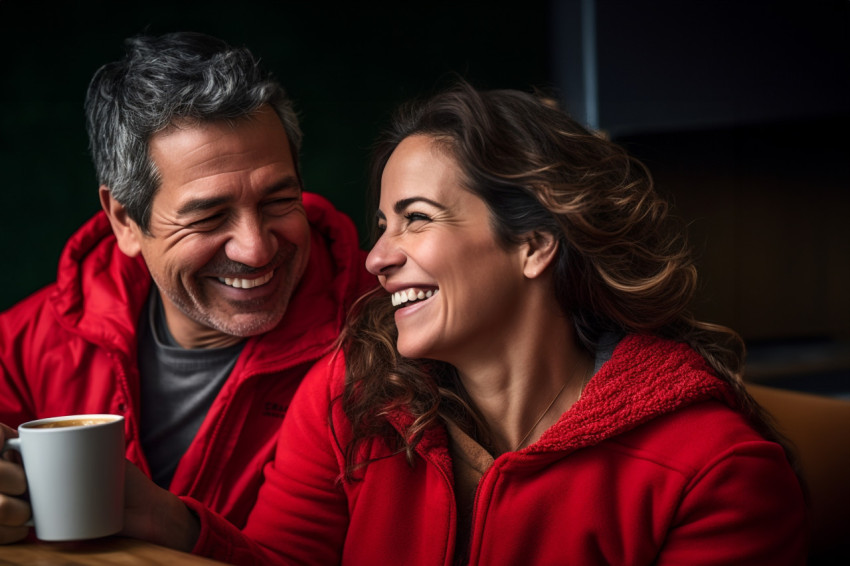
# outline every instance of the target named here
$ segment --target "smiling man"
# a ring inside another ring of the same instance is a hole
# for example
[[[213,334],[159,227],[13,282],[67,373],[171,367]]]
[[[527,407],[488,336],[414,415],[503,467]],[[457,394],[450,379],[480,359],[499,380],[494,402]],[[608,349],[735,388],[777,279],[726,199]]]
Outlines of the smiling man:
[[[169,329],[176,341],[184,348],[224,347],[240,342],[244,337],[269,331],[279,323],[307,264],[310,248],[310,228],[301,196],[301,187],[287,136],[279,117],[265,104],[248,117],[234,123],[216,121],[187,127],[178,123],[152,135],[148,151],[159,173],[160,185],[153,200],[147,227],[140,226],[105,185],[100,188],[101,202],[111,222],[121,250],[130,257],[141,254],[164,300],[163,305]]]
[[[127,56],[100,69],[91,82],[86,102],[88,129],[103,210],[71,237],[60,260],[57,280],[0,315],[0,423],[0,441],[26,420],[72,413],[117,413],[125,416],[128,459],[161,487],[196,500],[240,527],[256,498],[264,465],[272,458],[274,439],[293,394],[305,373],[334,343],[349,305],[376,282],[365,270],[355,225],[323,198],[303,191],[298,159],[301,136],[297,117],[281,86],[259,67],[251,52],[199,34],[177,33],[129,40]],[[30,509],[22,495],[26,488],[20,465],[0,460],[0,544],[27,537]]]

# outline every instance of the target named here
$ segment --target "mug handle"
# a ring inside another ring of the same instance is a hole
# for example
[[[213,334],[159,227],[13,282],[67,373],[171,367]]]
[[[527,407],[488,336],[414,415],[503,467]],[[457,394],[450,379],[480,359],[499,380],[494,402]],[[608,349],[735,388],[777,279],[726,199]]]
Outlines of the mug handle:
[[[14,438],[9,438],[5,440],[4,444],[0,450],[0,456],[4,453],[9,450],[14,450],[20,453],[21,449],[20,438],[16,437]],[[24,523],[23,526],[34,527],[34,522],[32,517]]]
[[[14,450],[20,452],[20,440],[19,436],[14,438],[10,438],[6,439],[2,449],[0,449],[0,454],[4,453],[8,450]]]

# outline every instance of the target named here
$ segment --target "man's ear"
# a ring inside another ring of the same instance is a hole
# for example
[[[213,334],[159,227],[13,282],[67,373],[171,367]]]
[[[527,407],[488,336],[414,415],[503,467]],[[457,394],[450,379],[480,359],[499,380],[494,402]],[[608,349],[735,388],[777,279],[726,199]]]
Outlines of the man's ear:
[[[541,274],[555,261],[559,247],[559,242],[553,233],[547,232],[533,232],[528,235],[527,241],[522,245],[524,254],[523,261],[523,272],[526,277],[530,279],[536,278]]]
[[[129,216],[124,206],[115,200],[107,186],[101,185],[99,188],[99,196],[101,205],[109,220],[113,231],[116,237],[119,248],[126,256],[134,257],[141,253],[140,239],[142,235],[141,229]]]

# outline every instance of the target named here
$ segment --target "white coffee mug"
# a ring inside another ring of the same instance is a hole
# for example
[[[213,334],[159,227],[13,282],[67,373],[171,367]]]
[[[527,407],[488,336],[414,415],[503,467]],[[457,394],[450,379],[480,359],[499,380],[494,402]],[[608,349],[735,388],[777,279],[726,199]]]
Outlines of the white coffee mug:
[[[19,438],[7,439],[1,451],[15,450],[21,453],[26,477],[36,536],[44,541],[63,541],[96,538],[118,533],[123,527],[124,466],[125,462],[124,431],[124,418],[120,415],[92,414],[48,418],[27,422],[18,427]]]

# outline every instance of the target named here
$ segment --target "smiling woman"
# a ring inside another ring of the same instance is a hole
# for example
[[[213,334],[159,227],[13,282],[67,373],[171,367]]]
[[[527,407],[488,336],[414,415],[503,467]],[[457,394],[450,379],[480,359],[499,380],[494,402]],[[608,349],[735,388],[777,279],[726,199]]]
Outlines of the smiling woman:
[[[481,91],[464,84],[402,109],[376,148],[373,182],[377,190],[377,237],[366,264],[384,288],[363,298],[350,317],[336,354],[304,381],[289,410],[272,466],[245,529],[239,533],[197,507],[204,529],[195,552],[225,553],[234,562],[441,565],[450,564],[802,564],[806,556],[804,493],[782,442],[740,382],[742,347],[736,332],[693,319],[688,309],[697,279],[682,231],[653,187],[648,171],[616,145],[577,124],[547,99],[517,91]]]
[[[534,304],[548,301],[549,289],[540,289],[538,294],[527,292],[521,284],[527,279],[523,270],[540,270],[539,249],[528,244],[507,248],[494,239],[486,203],[474,194],[461,188],[460,171],[452,158],[428,136],[412,136],[401,142],[388,161],[383,173],[378,228],[382,233],[367,259],[367,268],[377,276],[386,290],[408,300],[396,301],[395,324],[399,331],[397,345],[399,352],[406,357],[440,359],[461,368],[468,357],[474,359],[488,351],[501,351],[516,339],[531,340],[539,338],[534,331],[543,321],[524,320],[522,315],[537,316]],[[513,338],[494,331],[501,328],[517,334]],[[549,258],[555,246],[550,237]],[[504,305],[497,309],[492,304]]]

